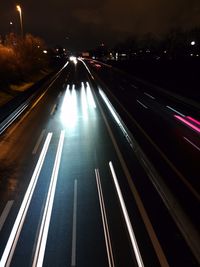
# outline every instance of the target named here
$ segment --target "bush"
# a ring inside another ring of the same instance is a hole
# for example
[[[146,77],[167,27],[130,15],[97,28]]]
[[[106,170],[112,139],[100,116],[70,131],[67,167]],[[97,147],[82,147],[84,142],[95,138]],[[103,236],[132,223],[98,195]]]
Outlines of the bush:
[[[27,34],[23,39],[14,35],[15,34],[10,34],[6,36],[6,37],[3,45],[0,45],[0,83],[18,82],[27,78],[39,72],[48,66],[48,60],[47,55],[42,52],[45,48],[45,44],[40,38],[32,36],[31,34]]]

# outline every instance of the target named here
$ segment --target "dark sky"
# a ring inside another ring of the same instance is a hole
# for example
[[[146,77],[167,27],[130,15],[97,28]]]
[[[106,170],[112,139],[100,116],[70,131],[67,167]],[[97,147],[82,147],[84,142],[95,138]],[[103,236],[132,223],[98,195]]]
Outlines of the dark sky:
[[[179,27],[184,29],[188,29],[196,26],[200,26],[200,0],[42,0],[38,1],[34,0],[22,0],[16,3],[21,4],[23,11],[24,25],[25,31],[41,37],[50,45],[61,44],[69,48],[82,49],[92,48],[103,42],[108,45],[112,45],[132,35],[138,34],[141,35],[150,32],[160,36],[173,28]],[[10,0],[3,0],[0,4],[0,35],[9,30],[9,21],[12,20],[15,24],[15,29],[19,31],[19,16],[15,9],[16,1]]]

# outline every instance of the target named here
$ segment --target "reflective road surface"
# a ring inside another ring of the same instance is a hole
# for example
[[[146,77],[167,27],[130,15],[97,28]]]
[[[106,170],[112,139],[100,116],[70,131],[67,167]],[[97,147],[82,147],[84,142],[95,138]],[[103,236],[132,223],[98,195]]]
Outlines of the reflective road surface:
[[[80,60],[67,63],[55,77],[50,86],[43,91],[27,110],[0,136],[0,251],[1,257],[0,266],[24,267],[33,266],[57,267],[62,266],[99,267],[160,266],[164,267],[173,266],[198,266],[198,251],[194,251],[199,238],[193,244],[185,238],[153,182],[149,178],[150,167],[144,168],[140,162],[146,158],[138,155],[139,148],[133,141],[131,135],[109,100],[107,94],[92,75],[85,62]],[[174,198],[163,185],[170,202]],[[195,228],[189,226],[189,221],[184,221],[192,232]],[[175,119],[180,120],[177,114]]]

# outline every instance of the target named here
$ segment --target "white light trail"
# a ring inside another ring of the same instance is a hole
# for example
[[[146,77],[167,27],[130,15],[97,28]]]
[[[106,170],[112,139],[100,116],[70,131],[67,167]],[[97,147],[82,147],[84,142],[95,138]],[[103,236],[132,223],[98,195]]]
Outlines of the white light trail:
[[[81,91],[81,105],[82,109],[83,119],[86,120],[88,119],[88,107],[86,94],[84,85],[82,82]]]
[[[86,83],[87,85],[86,89],[89,105],[89,106],[93,108],[94,110],[96,107],[96,106],[92,92],[90,86],[88,82]]]
[[[122,194],[114,169],[112,162],[109,162],[109,164],[111,172],[115,186],[120,203],[120,204],[123,214],[126,224],[129,235],[136,259],[137,263],[139,267],[144,267],[144,265],[139,248],[137,242],[133,229],[131,223],[126,207]]]
[[[59,170],[62,152],[64,141],[65,132],[66,131],[62,130],[60,136],[58,147],[55,160],[52,174],[51,178],[48,192],[45,206],[44,210],[41,224],[37,242],[36,247],[34,258],[33,262],[32,267],[42,267],[43,263],[47,240],[49,228],[51,217],[54,199],[56,188]]]
[[[47,137],[42,150],[38,161],[34,171],[28,187],[23,200],[17,216],[10,235],[5,248],[0,262],[0,266],[3,267],[9,267],[14,253],[15,248],[17,244],[21,230],[23,226],[26,215],[33,195],[38,179],[48,148],[52,137],[52,133],[48,133]]]

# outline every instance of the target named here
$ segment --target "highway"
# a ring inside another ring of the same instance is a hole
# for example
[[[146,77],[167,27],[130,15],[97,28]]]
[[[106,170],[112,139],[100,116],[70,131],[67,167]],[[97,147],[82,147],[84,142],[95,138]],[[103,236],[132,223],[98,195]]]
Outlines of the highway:
[[[100,71],[81,60],[74,59],[66,64],[51,83],[0,137],[0,263],[0,267],[10,266],[15,267],[39,266],[54,267],[78,266],[83,267],[115,267],[154,266],[168,267],[187,266],[196,267],[199,263],[199,240],[197,227],[199,220],[198,215],[199,197],[198,164],[196,160],[199,156],[199,120],[190,113],[183,115],[181,109],[174,113],[174,106],[162,99],[157,103],[149,91],[142,92],[129,80],[125,80],[109,68],[102,66]],[[155,143],[166,159],[173,153],[172,161],[176,168],[168,169],[158,161],[154,153]],[[134,120],[131,114],[135,114],[139,128],[130,123],[130,116]],[[180,132],[184,135],[180,142],[170,136],[180,137]],[[150,149],[148,142],[153,139],[154,141]],[[171,151],[178,151],[180,158]],[[183,162],[193,162],[189,166]],[[185,206],[185,197],[189,200]],[[134,99],[134,106],[129,103]],[[155,162],[158,170],[154,170]],[[133,90],[126,90],[132,86]],[[161,178],[168,176],[167,180]],[[174,149],[170,149],[169,143]],[[185,196],[181,198],[183,191]]]

